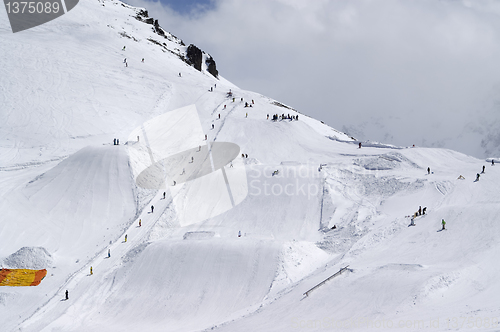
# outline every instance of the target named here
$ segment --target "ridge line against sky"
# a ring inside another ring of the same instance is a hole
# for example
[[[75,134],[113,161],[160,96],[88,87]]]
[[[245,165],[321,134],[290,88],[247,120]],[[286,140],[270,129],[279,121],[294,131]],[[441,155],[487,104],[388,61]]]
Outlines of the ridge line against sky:
[[[147,9],[151,17],[157,18],[164,29],[183,39],[186,44],[193,43],[214,57],[220,74],[243,89],[255,91],[278,100],[361,140],[379,141],[404,146],[446,147],[479,157],[500,155],[500,67],[496,64],[500,55],[500,2],[489,0],[466,1],[448,0],[427,0],[415,1],[393,0],[382,1],[368,0],[349,1],[315,0],[238,0],[170,1],[126,0],[129,4]]]

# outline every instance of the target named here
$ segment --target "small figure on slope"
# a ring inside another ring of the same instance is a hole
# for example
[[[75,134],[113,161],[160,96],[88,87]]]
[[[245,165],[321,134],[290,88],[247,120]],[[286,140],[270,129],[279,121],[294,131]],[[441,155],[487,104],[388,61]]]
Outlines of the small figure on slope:
[[[442,219],[442,230],[445,230],[445,225],[446,223],[444,219]]]

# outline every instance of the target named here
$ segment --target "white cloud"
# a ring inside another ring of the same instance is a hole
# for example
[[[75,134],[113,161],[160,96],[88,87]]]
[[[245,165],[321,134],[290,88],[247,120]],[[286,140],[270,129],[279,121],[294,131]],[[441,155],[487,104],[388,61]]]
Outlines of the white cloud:
[[[220,74],[244,89],[260,92],[292,106],[339,129],[354,127],[362,139],[389,140],[394,144],[405,145],[415,144],[442,145],[480,156],[476,150],[481,138],[476,129],[472,138],[470,122],[476,117],[488,117],[489,130],[499,130],[492,123],[500,123],[499,110],[491,111],[498,96],[494,87],[500,80],[500,3],[495,1],[423,0],[419,1],[387,0],[330,1],[326,0],[218,0],[213,10],[195,13],[191,17],[180,16],[161,4],[140,0],[131,0],[132,4],[149,8],[151,16],[158,18],[162,26],[188,43],[193,43],[215,57]]]

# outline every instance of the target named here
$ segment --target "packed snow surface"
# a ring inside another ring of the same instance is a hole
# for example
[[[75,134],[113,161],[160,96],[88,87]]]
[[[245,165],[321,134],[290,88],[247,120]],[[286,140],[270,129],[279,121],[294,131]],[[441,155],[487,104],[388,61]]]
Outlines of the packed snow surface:
[[[214,331],[374,330],[398,328],[410,331],[425,329],[436,331],[475,329],[498,331],[500,285],[497,258],[499,254],[500,166],[487,161],[479,160],[450,150],[395,146],[363,141],[361,149],[354,139],[269,98],[235,86],[223,78],[191,67],[180,58],[187,47],[167,32],[164,37],[155,33],[153,26],[134,18],[140,10],[114,0],[82,0],[72,11],[44,25],[12,35],[5,13],[0,21],[0,115],[0,262],[4,268],[47,268],[48,274],[38,287],[0,288],[0,321],[3,331]],[[308,294],[303,294],[348,265],[345,271]],[[411,217],[420,207],[428,209],[409,226]],[[283,115],[287,118],[271,121],[274,114]]]

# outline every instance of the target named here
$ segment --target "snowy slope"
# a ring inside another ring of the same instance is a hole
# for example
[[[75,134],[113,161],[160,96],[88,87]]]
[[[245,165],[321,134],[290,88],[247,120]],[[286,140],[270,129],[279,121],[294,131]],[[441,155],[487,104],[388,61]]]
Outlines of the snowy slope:
[[[23,268],[30,261],[49,272],[39,287],[0,288],[0,322],[4,331],[78,331],[99,330],[196,331],[208,329],[227,331],[287,331],[295,329],[321,330],[340,323],[339,328],[365,330],[381,328],[377,324],[412,321],[409,330],[432,327],[436,330],[459,329],[464,317],[471,317],[476,327],[497,330],[499,313],[497,302],[500,284],[496,281],[499,226],[495,222],[499,211],[497,167],[450,150],[399,147],[365,142],[362,148],[350,137],[258,93],[242,90],[224,79],[193,68],[178,57],[186,48],[169,33],[165,39],[154,32],[153,26],[133,18],[141,11],[116,1],[85,0],[63,17],[28,31],[12,34],[5,20],[1,20],[0,111],[3,120],[0,124],[0,260],[3,267]],[[239,147],[237,158],[195,181],[163,182],[160,188],[145,190],[137,179],[141,172],[165,158],[171,163],[161,164],[172,177],[182,169],[167,156],[188,148],[205,155],[214,144],[232,143]],[[303,293],[347,265],[351,269],[304,297]],[[427,216],[417,218],[415,227],[408,227],[409,218],[420,206],[429,208]],[[274,114],[299,115],[299,121],[266,119]],[[479,182],[472,182],[484,163],[487,167]],[[447,221],[447,230],[439,232],[442,217]],[[120,145],[113,146],[113,138],[120,138]],[[182,114],[174,124],[172,114]],[[64,291],[69,290],[69,300],[64,300]],[[226,97],[230,89],[236,100]]]

